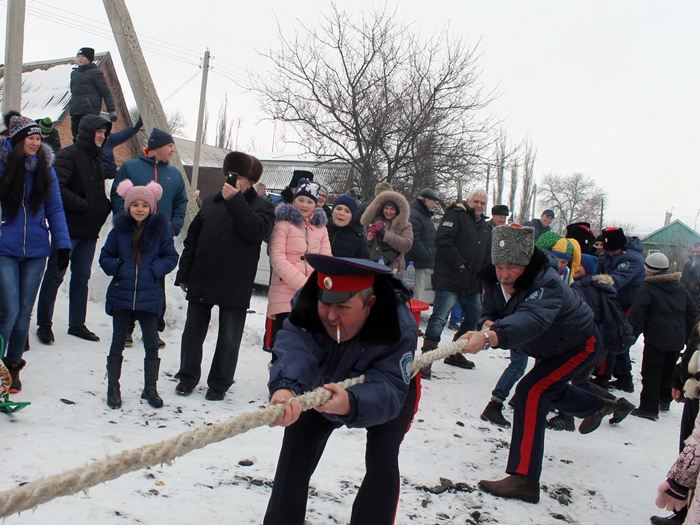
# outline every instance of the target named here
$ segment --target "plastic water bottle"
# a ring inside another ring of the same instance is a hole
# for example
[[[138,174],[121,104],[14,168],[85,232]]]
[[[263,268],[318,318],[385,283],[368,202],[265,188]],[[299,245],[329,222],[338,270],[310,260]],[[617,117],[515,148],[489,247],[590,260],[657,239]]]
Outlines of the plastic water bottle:
[[[409,261],[409,264],[405,271],[404,280],[409,287],[414,288],[415,286],[415,268],[413,264],[413,261]]]
[[[384,256],[380,256],[379,259],[378,263],[382,265],[386,266],[386,262],[385,261]]]

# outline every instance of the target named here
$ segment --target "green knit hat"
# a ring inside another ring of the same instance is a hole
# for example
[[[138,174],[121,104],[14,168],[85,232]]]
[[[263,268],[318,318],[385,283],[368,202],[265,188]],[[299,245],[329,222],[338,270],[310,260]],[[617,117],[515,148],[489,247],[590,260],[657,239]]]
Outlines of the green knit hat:
[[[46,135],[50,134],[54,129],[53,122],[50,117],[45,117],[45,118],[37,120],[37,122],[41,131],[41,134]]]

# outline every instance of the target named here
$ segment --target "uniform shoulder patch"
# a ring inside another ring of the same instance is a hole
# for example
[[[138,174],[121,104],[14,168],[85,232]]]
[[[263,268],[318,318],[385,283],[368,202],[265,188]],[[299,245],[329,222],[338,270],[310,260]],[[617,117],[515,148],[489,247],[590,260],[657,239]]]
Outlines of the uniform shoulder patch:
[[[449,228],[453,227],[454,223],[450,221],[446,221],[442,223],[442,226],[445,227]]]
[[[628,268],[629,267],[629,263],[630,262],[626,261],[621,263],[617,266],[617,269],[619,269],[623,270]]]
[[[413,354],[411,352],[407,352],[401,356],[400,361],[400,366],[403,378],[406,383],[410,383],[412,371],[413,358]]]
[[[541,299],[543,295],[543,288],[539,288],[539,289],[531,293],[525,300],[525,301]]]

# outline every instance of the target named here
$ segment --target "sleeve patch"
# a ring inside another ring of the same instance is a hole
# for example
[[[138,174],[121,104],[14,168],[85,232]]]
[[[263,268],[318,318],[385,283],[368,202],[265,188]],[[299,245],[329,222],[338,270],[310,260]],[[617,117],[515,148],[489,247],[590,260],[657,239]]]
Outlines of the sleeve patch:
[[[621,263],[617,266],[617,269],[623,270],[628,268],[629,266],[629,262],[626,261]]]
[[[525,300],[525,301],[542,299],[543,293],[543,288],[539,288],[539,289],[530,294]]]
[[[404,381],[408,384],[410,383],[412,370],[413,359],[413,355],[411,352],[407,352],[401,356],[400,361],[400,367]]]
[[[442,226],[445,227],[449,228],[453,227],[454,223],[450,221],[447,221],[443,222]]]

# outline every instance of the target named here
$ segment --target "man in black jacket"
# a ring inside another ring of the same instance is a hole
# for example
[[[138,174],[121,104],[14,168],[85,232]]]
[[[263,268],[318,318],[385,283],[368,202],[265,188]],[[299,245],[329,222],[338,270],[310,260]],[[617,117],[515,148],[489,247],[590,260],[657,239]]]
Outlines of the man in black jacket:
[[[682,273],[681,282],[689,291],[696,304],[700,306],[700,242],[695,242],[692,247],[692,254],[689,261],[684,266]]]
[[[208,379],[206,399],[214,401],[222,400],[233,382],[239,350],[263,239],[269,235],[274,223],[274,208],[271,202],[259,196],[253,186],[262,176],[262,166],[258,159],[242,152],[231,152],[224,159],[223,174],[236,173],[235,187],[232,179],[226,179],[221,192],[204,199],[200,210],[189,227],[175,282],[186,292],[189,303],[186,322],[182,336],[180,369],[175,377],[180,381],[176,388],[176,394],[190,395],[199,381],[201,373],[202,348],[207,332],[213,305],[219,305],[219,329],[216,347]]]
[[[481,331],[470,331],[464,335],[468,340],[467,353],[474,353],[494,347],[507,348],[535,358],[534,367],[519,381],[514,397],[514,423],[506,471],[510,476],[498,481],[479,481],[479,488],[496,496],[539,502],[539,480],[542,468],[546,419],[551,406],[584,419],[579,428],[580,433],[586,434],[598,428],[603,417],[615,411],[615,403],[568,384],[576,372],[593,362],[595,341],[593,312],[564,282],[558,274],[558,262],[553,256],[534,247],[534,229],[517,225],[494,227],[490,263],[478,274],[486,290],[480,322]]]
[[[80,120],[86,115],[100,115],[103,99],[111,122],[118,121],[115,104],[104,75],[93,62],[95,54],[94,48],[84,47],[77,51],[76,61],[78,66],[72,70],[70,82],[71,98],[70,102],[71,128],[74,139],[78,136]]]
[[[453,306],[459,301],[464,317],[460,329],[461,333],[475,329],[479,318],[481,307],[481,284],[476,276],[477,272],[490,262],[491,229],[486,224],[483,217],[487,199],[486,191],[480,187],[468,193],[466,202],[456,203],[448,207],[438,228],[435,240],[436,252],[434,270],[432,282],[435,295],[432,312],[427,325],[422,351],[424,352],[437,348],[443,330]],[[476,366],[459,353],[445,358],[444,363],[471,370]],[[424,379],[431,379],[431,370],[428,365],[420,369]]]
[[[99,233],[111,211],[111,204],[105,193],[104,174],[101,157],[106,139],[110,134],[112,125],[108,120],[96,115],[88,115],[81,121],[76,143],[60,150],[56,155],[54,166],[60,186],[62,199],[72,245],[71,258],[71,277],[69,293],[69,334],[91,341],[99,341],[99,337],[85,326],[87,307],[89,279]],[[37,304],[37,335],[43,344],[53,344],[52,320],[57,292],[65,276],[65,270],[59,270],[57,253],[54,247],[48,261]]]
[[[436,228],[433,222],[434,209],[439,202],[444,209],[445,204],[435,191],[429,188],[424,188],[416,199],[410,203],[411,214],[410,219],[413,229],[413,243],[411,249],[405,255],[406,263],[413,261],[416,272],[414,290],[414,298],[421,300],[426,300],[428,295],[433,296],[425,291],[432,289],[430,281],[434,266],[435,258],[435,244]]]

